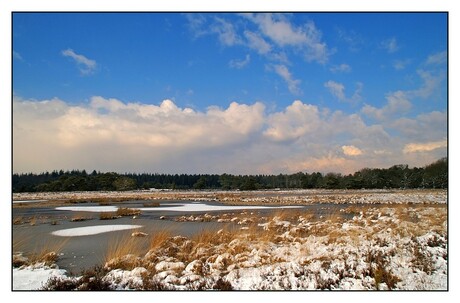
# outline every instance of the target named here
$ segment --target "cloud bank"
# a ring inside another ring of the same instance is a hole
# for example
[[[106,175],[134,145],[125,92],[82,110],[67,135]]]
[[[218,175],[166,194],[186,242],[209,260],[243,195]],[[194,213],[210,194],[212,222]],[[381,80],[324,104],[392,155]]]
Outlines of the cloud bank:
[[[157,105],[126,102],[117,99],[94,96],[86,103],[76,105],[56,98],[49,100],[25,100],[15,96],[13,100],[13,172],[39,172],[57,169],[78,169],[125,172],[196,173],[272,174],[308,171],[351,173],[364,167],[387,167],[400,162],[420,167],[447,154],[447,114],[443,112],[431,112],[412,118],[403,118],[392,115],[399,105],[403,110],[407,105],[399,93],[387,97],[388,103],[381,108],[365,107],[356,113],[349,114],[324,108],[297,100],[282,110],[269,112],[263,103],[244,104],[233,102],[226,108],[210,107],[203,111],[197,111],[190,108],[179,108],[172,100],[165,100]],[[374,122],[365,122],[362,112],[375,116]]]

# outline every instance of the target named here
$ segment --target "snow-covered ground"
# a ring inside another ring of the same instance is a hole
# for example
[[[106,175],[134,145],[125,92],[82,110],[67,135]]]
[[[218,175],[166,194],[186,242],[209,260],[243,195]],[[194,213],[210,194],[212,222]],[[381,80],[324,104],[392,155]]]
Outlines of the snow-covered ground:
[[[190,239],[178,236],[170,238],[141,255],[125,255],[107,262],[103,279],[111,289],[119,290],[138,289],[153,289],[192,290],[230,287],[237,290],[279,290],[283,289],[304,290],[322,289],[361,290],[391,289],[402,290],[447,290],[447,212],[445,206],[388,205],[383,207],[351,208],[341,211],[353,216],[351,220],[339,213],[315,221],[310,213],[297,210],[290,215],[261,218],[252,218],[253,224],[243,224],[239,232],[220,231],[204,240]],[[65,272],[43,266],[24,266],[13,270],[13,289],[36,289],[52,275],[59,275],[63,280],[68,279]],[[239,222],[250,222],[243,218],[238,218]]]
[[[287,204],[317,204],[321,203],[350,204],[369,203],[367,204],[382,203],[445,203],[447,199],[447,190],[379,190],[336,190],[314,189],[300,189],[296,190],[239,191],[162,191],[158,192],[144,191],[110,192],[61,192],[57,193],[53,192],[33,193],[13,193],[13,202],[28,200],[42,201],[60,201],[71,200],[73,201],[97,199],[154,200],[176,200],[199,201],[217,201],[228,204],[274,204],[278,205]]]

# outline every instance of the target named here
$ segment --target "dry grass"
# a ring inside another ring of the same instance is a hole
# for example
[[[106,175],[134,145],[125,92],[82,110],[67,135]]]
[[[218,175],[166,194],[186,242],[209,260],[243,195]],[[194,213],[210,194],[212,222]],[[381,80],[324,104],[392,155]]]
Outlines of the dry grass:
[[[217,233],[215,228],[210,228],[209,230],[203,229],[197,234],[192,237],[192,241],[202,244],[206,246],[209,245],[209,246],[221,244],[224,239],[228,239],[229,233],[227,232],[221,232]]]
[[[116,236],[109,240],[109,242],[105,258],[106,262],[105,263],[107,268],[119,268],[129,270],[141,265],[140,256],[145,252],[146,244],[146,240],[142,237],[132,237],[131,232],[127,232]]]
[[[115,212],[101,212],[99,216],[99,219],[102,220],[108,220],[117,219],[121,217],[122,216],[117,215],[117,213]]]
[[[164,229],[157,231],[153,231],[148,234],[151,234],[149,245],[149,250],[154,250],[159,248],[169,240],[172,236],[172,229]]]
[[[64,238],[62,239],[50,241],[43,243],[38,244],[36,248],[29,258],[31,264],[40,263],[44,263],[49,266],[54,264],[58,260],[58,256],[69,240],[69,238]]]
[[[70,220],[72,222],[79,222],[88,220],[92,219],[92,218],[80,213],[76,213],[75,216],[74,214]]]
[[[140,215],[141,213],[142,212],[138,209],[128,208],[118,208],[116,212],[116,215],[121,216],[131,216]]]
[[[143,205],[145,207],[158,207],[160,206],[160,202],[154,201],[146,201],[148,202],[144,202]]]

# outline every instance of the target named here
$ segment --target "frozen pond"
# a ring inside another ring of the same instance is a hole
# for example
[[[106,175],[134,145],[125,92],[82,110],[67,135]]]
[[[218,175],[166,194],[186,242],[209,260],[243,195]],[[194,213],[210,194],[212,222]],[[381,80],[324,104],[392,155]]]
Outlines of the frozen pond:
[[[13,242],[19,243],[15,249],[26,252],[37,251],[60,243],[64,244],[57,264],[61,268],[77,273],[84,269],[97,265],[103,264],[111,241],[119,240],[135,231],[143,232],[152,235],[159,231],[168,230],[173,235],[192,237],[204,230],[209,231],[225,228],[239,227],[232,223],[202,222],[175,222],[174,217],[211,213],[239,213],[245,210],[261,215],[284,209],[304,208],[313,209],[317,212],[322,212],[329,207],[336,209],[346,207],[337,205],[281,206],[230,206],[215,202],[163,201],[157,207],[144,207],[145,201],[128,201],[111,205],[101,205],[94,203],[82,203],[77,205],[53,208],[41,207],[13,208],[13,218],[34,218],[37,222],[13,225]],[[141,210],[141,214],[137,216],[123,217],[113,220],[100,220],[98,215],[102,212],[114,212],[120,207],[135,208]],[[77,216],[86,217],[85,221],[70,221]],[[138,239],[148,245],[148,237]]]

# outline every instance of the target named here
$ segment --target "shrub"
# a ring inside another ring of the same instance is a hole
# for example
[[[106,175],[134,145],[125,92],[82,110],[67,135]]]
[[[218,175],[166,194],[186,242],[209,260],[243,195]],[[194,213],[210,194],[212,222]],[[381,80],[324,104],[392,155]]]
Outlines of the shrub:
[[[221,278],[219,278],[215,283],[212,288],[212,289],[216,290],[227,291],[233,290],[232,284],[228,281],[224,280]]]
[[[107,272],[102,266],[96,266],[93,268],[82,272],[82,276],[79,278],[66,278],[54,277],[50,278],[47,282],[42,288],[42,290],[61,291],[79,290],[84,291],[99,291],[112,290],[110,283],[104,280],[104,278]]]

